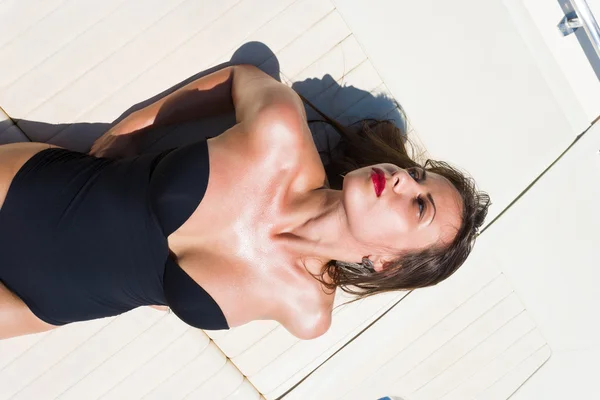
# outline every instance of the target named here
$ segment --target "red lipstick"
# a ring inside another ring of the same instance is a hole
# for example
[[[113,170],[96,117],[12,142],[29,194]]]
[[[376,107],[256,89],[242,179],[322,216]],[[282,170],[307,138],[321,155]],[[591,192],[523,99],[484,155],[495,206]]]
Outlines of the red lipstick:
[[[375,191],[377,197],[379,197],[383,191],[385,187],[386,183],[385,173],[380,169],[378,168],[373,168],[372,171],[371,178],[373,182]]]

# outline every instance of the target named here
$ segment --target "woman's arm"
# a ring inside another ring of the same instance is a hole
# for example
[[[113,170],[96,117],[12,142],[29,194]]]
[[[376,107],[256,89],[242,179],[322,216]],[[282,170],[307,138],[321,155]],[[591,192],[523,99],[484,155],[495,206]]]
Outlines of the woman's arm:
[[[238,65],[224,68],[196,80],[179,89],[148,106],[132,113],[117,124],[95,142],[89,154],[100,156],[109,155],[116,148],[126,148],[134,138],[117,137],[139,132],[148,127],[158,127],[182,123],[235,110],[237,123],[250,122],[269,104],[277,104],[292,102],[301,106],[300,100],[292,89],[277,81],[254,66],[248,65]]]
[[[228,67],[200,78],[184,86],[146,107],[132,113],[110,130],[117,134],[126,134],[149,127],[159,127],[187,122],[196,119],[220,114],[234,109],[231,92],[235,67]]]

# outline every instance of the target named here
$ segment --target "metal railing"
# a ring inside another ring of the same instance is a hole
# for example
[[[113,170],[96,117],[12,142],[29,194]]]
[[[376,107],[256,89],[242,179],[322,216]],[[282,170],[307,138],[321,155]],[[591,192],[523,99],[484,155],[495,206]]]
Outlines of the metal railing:
[[[593,14],[586,1],[587,0],[568,0],[574,11],[575,15],[567,15],[559,25],[559,28],[565,37],[579,28],[582,28],[585,32],[598,58],[600,58],[600,28]]]

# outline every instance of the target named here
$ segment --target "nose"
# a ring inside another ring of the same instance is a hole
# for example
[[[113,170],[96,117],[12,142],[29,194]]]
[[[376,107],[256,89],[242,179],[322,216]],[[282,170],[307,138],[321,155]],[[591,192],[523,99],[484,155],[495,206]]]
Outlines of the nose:
[[[416,196],[420,194],[421,190],[421,185],[410,175],[406,169],[399,168],[392,176],[392,187],[394,192],[398,194],[409,195]]]

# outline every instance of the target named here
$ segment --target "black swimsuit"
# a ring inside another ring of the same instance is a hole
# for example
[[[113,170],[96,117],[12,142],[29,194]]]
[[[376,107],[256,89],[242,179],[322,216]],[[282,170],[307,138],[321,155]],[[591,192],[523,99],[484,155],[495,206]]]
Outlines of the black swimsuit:
[[[208,183],[209,169],[208,149],[206,140],[160,153],[119,160],[99,158],[63,149],[48,149],[35,154],[18,172],[11,183],[6,199],[0,211],[0,281],[24,301],[37,317],[54,325],[117,315],[143,305],[168,305],[177,316],[192,326],[205,329],[227,329],[228,325],[221,310],[212,297],[178,266],[169,251],[167,237],[187,220],[202,200]]]

